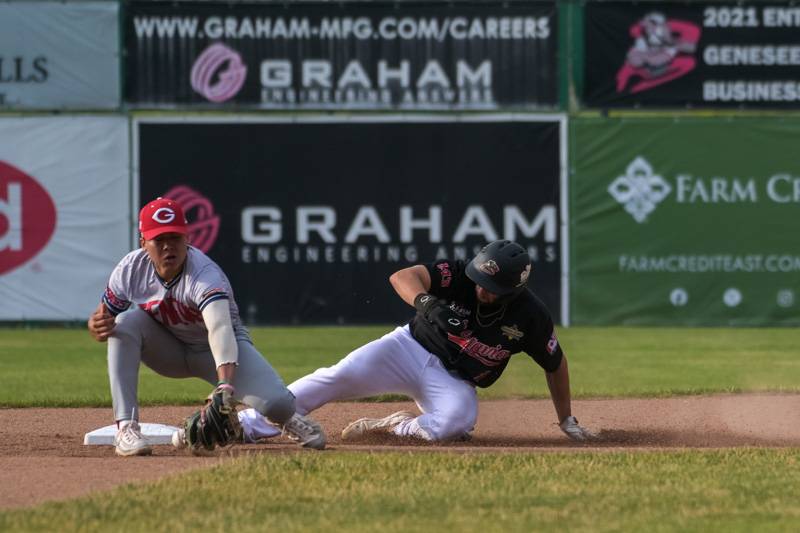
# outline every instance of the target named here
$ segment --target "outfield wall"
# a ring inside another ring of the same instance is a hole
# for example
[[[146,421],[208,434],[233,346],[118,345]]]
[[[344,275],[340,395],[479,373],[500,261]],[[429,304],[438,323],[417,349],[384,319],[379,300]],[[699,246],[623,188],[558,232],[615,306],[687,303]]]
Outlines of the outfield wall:
[[[194,242],[221,263],[231,278],[246,319],[252,323],[330,323],[397,322],[409,313],[385,281],[395,269],[437,257],[469,258],[483,242],[504,237],[522,241],[534,259],[533,285],[562,324],[748,325],[797,325],[797,247],[793,244],[800,172],[792,156],[800,118],[783,115],[800,101],[800,45],[795,44],[800,12],[791,2],[604,2],[511,0],[507,2],[201,2],[132,0],[128,2],[7,2],[0,6],[3,51],[0,61],[0,245],[0,286],[7,297],[0,307],[1,320],[82,320],[90,310],[112,264],[136,242],[135,212],[145,198],[168,193],[188,202]],[[38,223],[28,207],[29,197],[51,198],[54,224]],[[77,219],[100,241],[95,250],[70,244],[79,233],[60,224]],[[67,278],[49,265],[66,265]]]
[[[128,163],[128,125],[125,116],[85,116],[78,117],[45,117],[3,118],[0,122],[0,235],[0,320],[64,320],[84,318],[96,306],[111,270],[128,249],[131,219],[129,210],[130,182]]]
[[[562,189],[566,175],[566,123],[563,117],[528,115],[407,115],[312,116],[287,118],[260,116],[139,118],[134,122],[136,187],[141,199],[164,195],[184,198],[192,224],[191,239],[221,264],[230,277],[242,311],[249,321],[264,323],[308,323],[393,322],[407,320],[410,308],[395,295],[387,280],[395,270],[440,257],[467,260],[474,256],[485,242],[505,237],[515,239],[529,250],[536,275],[532,285],[557,317],[566,317],[566,283],[562,282],[566,222]]]

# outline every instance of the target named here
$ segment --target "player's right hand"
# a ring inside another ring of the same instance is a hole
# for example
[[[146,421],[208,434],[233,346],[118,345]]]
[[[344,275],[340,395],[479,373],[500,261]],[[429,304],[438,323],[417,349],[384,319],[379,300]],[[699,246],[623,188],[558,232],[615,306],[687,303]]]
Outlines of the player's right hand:
[[[105,342],[112,333],[115,325],[115,317],[109,313],[104,303],[101,302],[89,318],[87,325],[90,335],[99,342]]]

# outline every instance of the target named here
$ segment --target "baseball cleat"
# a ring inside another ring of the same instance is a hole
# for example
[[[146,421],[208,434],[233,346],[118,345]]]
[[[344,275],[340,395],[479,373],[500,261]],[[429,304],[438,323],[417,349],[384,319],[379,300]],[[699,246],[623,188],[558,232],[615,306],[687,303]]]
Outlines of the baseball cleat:
[[[407,420],[415,418],[417,415],[407,411],[400,411],[383,418],[362,418],[357,420],[346,426],[342,432],[342,440],[352,440],[371,432],[389,432],[401,423]]]
[[[171,439],[173,447],[180,449],[187,447],[187,443],[185,439],[185,430],[182,428],[174,432]]]
[[[283,434],[299,444],[303,447],[321,450],[325,448],[326,442],[326,437],[320,424],[308,417],[295,413],[283,426]]]
[[[127,456],[150,455],[152,452],[152,448],[147,440],[141,433],[140,427],[137,421],[131,421],[118,429],[114,440],[115,448],[115,454],[122,456]]]

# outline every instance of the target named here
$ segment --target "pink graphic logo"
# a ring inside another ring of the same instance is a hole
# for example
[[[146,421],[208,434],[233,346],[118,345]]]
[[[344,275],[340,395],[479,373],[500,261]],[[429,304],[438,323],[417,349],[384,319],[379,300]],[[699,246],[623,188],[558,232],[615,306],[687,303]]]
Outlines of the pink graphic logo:
[[[36,180],[19,169],[0,160],[0,275],[22,265],[41,251],[50,240],[55,230],[56,222],[56,210],[54,202],[48,193]]]
[[[651,12],[632,25],[629,31],[634,40],[634,44],[628,51],[625,64],[621,67],[616,76],[617,82],[616,89],[617,93],[624,92],[630,82],[633,82],[628,91],[632,94],[647,90],[680,77],[693,70],[696,65],[696,60],[692,55],[695,51],[701,32],[698,26],[688,21],[669,19],[659,12]]]
[[[212,202],[190,187],[181,185],[173,188],[166,192],[161,196],[173,199],[182,206],[188,222],[187,231],[188,241],[194,246],[204,252],[208,252],[215,243],[218,233],[220,223],[219,216],[215,214]]]
[[[194,90],[212,102],[220,103],[230,99],[238,93],[244,83],[248,69],[243,63],[239,53],[223,44],[217,43],[210,46],[197,57],[191,71],[191,85]],[[226,63],[228,68],[222,70]]]

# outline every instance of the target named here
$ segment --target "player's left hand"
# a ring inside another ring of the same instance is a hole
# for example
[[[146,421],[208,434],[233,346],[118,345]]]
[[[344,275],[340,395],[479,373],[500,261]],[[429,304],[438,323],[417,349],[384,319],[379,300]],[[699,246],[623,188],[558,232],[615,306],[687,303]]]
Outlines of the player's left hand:
[[[237,442],[241,442],[242,430],[235,407],[237,402],[233,399],[234,388],[226,382],[217,386],[206,401],[204,406],[184,421],[182,434],[183,442],[178,444],[172,443],[178,447],[187,446],[194,455],[202,455],[213,450],[218,446],[224,447]]]
[[[463,319],[448,306],[446,301],[438,299],[431,295],[427,294],[419,294],[415,300],[415,306],[422,317],[446,333],[452,333],[458,335],[464,330],[465,326]]]
[[[598,435],[579,425],[578,420],[573,416],[568,416],[558,425],[561,429],[571,440],[581,442],[596,439]]]
[[[428,316],[429,321],[442,330],[447,333],[451,333],[459,336],[465,327],[465,324],[462,318],[448,307],[445,305],[441,305],[432,309]]]
[[[214,390],[209,397],[209,398],[213,404],[214,396],[219,396],[219,402],[217,402],[220,406],[220,412],[227,414],[234,412],[237,402],[234,397],[235,393],[235,390],[233,386],[227,383],[220,383]]]

